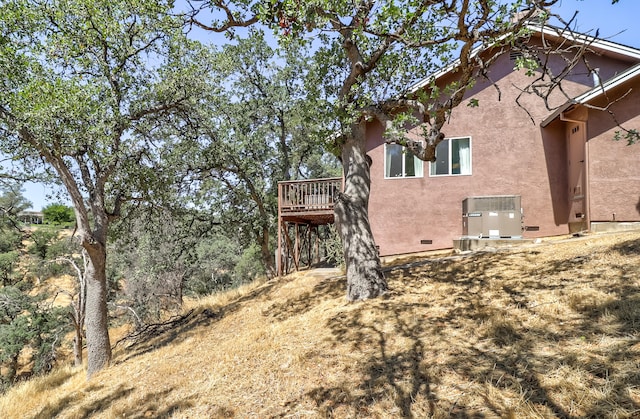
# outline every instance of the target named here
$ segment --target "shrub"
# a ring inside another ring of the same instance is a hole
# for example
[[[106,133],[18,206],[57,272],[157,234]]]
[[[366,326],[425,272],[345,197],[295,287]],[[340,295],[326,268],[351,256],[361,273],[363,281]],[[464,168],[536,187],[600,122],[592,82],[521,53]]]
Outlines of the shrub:
[[[16,274],[14,269],[17,264],[19,260],[19,252],[14,250],[15,251],[4,252],[6,253],[0,253],[0,280],[4,286],[13,285]]]
[[[62,204],[56,203],[55,204],[51,204],[43,208],[44,220],[45,222],[54,224],[59,225],[61,224],[73,222],[75,217],[73,208]]]

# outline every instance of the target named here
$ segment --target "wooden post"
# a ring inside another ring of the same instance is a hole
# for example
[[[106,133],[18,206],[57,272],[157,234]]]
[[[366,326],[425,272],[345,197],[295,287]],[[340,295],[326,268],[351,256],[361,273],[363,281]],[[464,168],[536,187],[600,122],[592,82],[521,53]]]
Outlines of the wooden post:
[[[312,226],[309,224],[307,224],[307,253],[308,261],[307,259],[308,264],[308,268],[311,269],[312,263],[312,244],[311,240],[312,236]]]
[[[319,248],[320,244],[319,227],[320,226],[316,226],[314,227],[315,235],[315,251],[316,257],[315,261],[316,263],[320,263],[320,252]]]
[[[280,183],[278,183],[278,231],[277,244],[276,267],[276,272],[277,276],[282,276],[283,268],[283,259],[282,255],[283,251],[282,246],[282,230],[283,226],[282,211],[282,206],[283,192],[284,186]]]
[[[294,254],[294,263],[296,270],[299,270],[300,250],[300,235],[299,224],[295,222],[294,226],[295,232]]]

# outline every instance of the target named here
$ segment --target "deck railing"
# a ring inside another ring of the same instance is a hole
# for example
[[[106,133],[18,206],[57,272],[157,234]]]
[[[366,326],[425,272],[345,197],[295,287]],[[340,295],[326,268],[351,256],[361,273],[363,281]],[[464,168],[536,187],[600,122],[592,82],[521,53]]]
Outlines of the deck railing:
[[[334,198],[342,189],[342,178],[326,178],[322,179],[303,180],[279,182],[278,187],[279,207],[281,213],[303,212],[324,211],[333,211]]]

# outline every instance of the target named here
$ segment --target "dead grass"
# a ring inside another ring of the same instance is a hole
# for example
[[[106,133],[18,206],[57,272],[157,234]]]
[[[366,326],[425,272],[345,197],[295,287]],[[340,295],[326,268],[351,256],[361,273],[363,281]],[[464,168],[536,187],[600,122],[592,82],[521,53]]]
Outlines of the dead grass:
[[[458,256],[439,255],[431,259],[398,259],[386,269],[392,291],[384,298],[353,304],[346,303],[344,278],[330,272],[313,271],[246,287],[235,292],[187,303],[194,314],[170,331],[129,347],[117,346],[112,366],[86,382],[82,371],[62,367],[49,376],[22,383],[0,398],[0,417],[16,418],[153,417],[196,418],[228,417],[283,418],[293,417],[380,418],[410,417],[421,418],[567,418],[588,417],[607,418],[640,416],[640,232],[578,238],[515,249]]]

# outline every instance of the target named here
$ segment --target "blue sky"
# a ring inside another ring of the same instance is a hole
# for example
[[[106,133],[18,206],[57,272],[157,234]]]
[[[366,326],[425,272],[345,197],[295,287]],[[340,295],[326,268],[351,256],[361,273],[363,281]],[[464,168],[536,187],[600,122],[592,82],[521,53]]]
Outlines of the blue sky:
[[[640,48],[640,32],[638,28],[638,20],[640,16],[640,0],[620,0],[616,5],[611,5],[611,0],[562,0],[552,10],[567,19],[571,18],[576,10],[578,11],[576,18],[577,23],[574,29],[580,32],[587,32],[591,35],[595,35],[595,30],[599,28],[599,37],[614,42],[633,47]]]
[[[599,37],[632,47],[640,48],[640,31],[638,27],[638,20],[640,16],[640,0],[621,0],[615,5],[611,5],[611,0],[562,0],[551,10],[567,19],[571,18],[577,9],[578,12],[574,29],[594,36],[596,28],[599,30]],[[48,204],[62,201],[58,197],[51,197],[58,191],[54,187],[30,183],[25,185],[25,195],[32,204],[32,209],[39,210]]]

